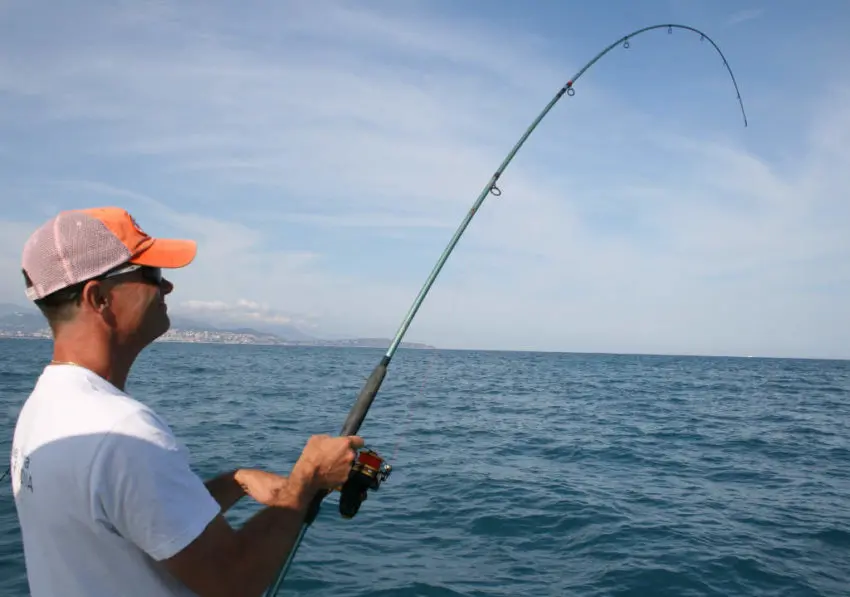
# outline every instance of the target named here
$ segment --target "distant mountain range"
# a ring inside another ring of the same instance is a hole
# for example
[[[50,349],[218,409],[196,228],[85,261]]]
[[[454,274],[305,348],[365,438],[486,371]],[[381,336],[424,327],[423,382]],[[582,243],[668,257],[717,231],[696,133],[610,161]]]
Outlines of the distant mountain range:
[[[311,336],[292,326],[281,324],[262,325],[262,330],[252,327],[216,325],[203,321],[177,315],[173,315],[171,329],[158,341],[165,342],[177,342],[311,346],[368,347],[383,348],[389,346],[391,339],[377,338],[324,339]],[[0,302],[0,338],[51,338],[50,331],[41,313],[33,306],[24,306]],[[402,342],[400,348],[433,349],[436,347],[421,343]]]
[[[19,306],[5,303],[0,303],[0,331],[27,333],[36,333],[42,330],[48,330],[43,316],[36,309],[26,309]]]

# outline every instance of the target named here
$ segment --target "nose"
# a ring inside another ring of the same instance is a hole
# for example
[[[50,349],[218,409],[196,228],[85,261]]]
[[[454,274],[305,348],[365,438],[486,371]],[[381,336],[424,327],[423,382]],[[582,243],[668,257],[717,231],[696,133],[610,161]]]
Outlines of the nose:
[[[174,289],[174,285],[170,281],[163,277],[160,285],[161,291],[163,295],[167,295],[171,293]]]

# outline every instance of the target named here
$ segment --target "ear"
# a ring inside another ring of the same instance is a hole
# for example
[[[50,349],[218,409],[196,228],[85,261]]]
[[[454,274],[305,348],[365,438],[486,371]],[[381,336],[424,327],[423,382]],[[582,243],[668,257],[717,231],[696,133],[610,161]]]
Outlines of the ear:
[[[81,299],[81,307],[94,312],[101,313],[109,307],[110,297],[107,286],[95,280],[87,283],[83,289]]]

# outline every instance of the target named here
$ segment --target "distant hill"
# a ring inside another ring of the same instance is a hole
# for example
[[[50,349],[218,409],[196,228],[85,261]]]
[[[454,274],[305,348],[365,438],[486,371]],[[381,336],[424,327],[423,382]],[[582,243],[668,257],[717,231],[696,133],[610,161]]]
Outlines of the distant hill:
[[[238,324],[229,325],[223,324],[213,324],[180,315],[171,315],[171,329],[174,330],[198,332],[202,331],[217,332],[227,332],[246,335],[253,335],[259,337],[272,337],[282,340],[293,341],[297,340],[314,341],[319,339],[308,335],[302,332],[295,327],[277,324],[267,324],[258,329]]]
[[[32,313],[38,315],[39,313],[37,309],[32,305],[21,305],[9,303],[0,303],[0,316],[17,313]]]
[[[40,313],[18,312],[12,312],[0,316],[0,329],[28,333],[34,333],[39,331],[48,327],[44,318]]]

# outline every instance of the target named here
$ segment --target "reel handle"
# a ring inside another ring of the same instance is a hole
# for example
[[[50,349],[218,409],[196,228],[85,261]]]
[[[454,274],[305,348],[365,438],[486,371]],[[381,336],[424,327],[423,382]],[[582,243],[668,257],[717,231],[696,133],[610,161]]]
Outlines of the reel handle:
[[[359,452],[350,472],[348,479],[340,490],[339,512],[343,518],[350,519],[356,515],[363,501],[367,499],[369,490],[378,490],[382,482],[386,480],[391,473],[392,467],[380,456],[375,451],[364,448]]]
[[[342,516],[348,519],[353,518],[359,510],[360,506],[368,497],[368,490],[378,490],[380,486],[390,475],[392,468],[377,452],[367,448],[362,448],[357,454],[347,481],[337,489],[340,493],[339,511]],[[322,501],[333,491],[323,490],[316,494],[310,504],[305,520],[306,525],[312,524],[319,513]]]

